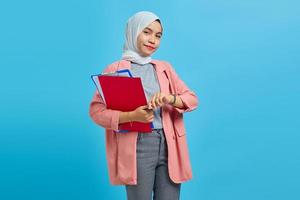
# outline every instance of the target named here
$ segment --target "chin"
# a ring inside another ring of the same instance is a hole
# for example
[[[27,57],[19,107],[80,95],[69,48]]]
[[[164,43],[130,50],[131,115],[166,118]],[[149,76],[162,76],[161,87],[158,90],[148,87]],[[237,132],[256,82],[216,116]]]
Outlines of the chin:
[[[143,55],[147,56],[151,56],[155,51],[150,51],[152,52],[146,51],[145,52],[144,50]]]
[[[153,54],[151,53],[146,53],[142,52],[144,53],[140,54],[141,56],[146,57],[151,56]]]

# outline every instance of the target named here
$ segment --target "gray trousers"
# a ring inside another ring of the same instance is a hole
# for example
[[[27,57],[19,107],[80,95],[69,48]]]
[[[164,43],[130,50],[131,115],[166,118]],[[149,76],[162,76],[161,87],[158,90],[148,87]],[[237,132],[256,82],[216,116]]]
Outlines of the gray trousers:
[[[125,185],[128,200],[152,200],[152,191],[153,193],[153,200],[179,200],[180,196],[180,190],[181,184],[177,184],[173,182],[169,177],[168,170],[168,156],[167,145],[163,129],[153,129],[151,133],[138,133],[137,144],[137,185]]]

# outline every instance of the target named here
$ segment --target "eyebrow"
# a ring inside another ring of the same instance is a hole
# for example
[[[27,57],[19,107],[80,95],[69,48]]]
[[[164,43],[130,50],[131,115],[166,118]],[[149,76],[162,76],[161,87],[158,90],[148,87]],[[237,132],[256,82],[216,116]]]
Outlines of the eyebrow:
[[[148,29],[153,32],[154,31],[150,28],[146,27],[145,29]],[[157,33],[162,35],[162,32],[157,32]]]

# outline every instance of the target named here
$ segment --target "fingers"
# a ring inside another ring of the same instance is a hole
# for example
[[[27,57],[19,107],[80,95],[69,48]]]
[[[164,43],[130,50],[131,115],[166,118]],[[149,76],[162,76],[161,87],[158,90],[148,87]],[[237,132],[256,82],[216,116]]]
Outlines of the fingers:
[[[157,96],[156,100],[156,104],[157,106],[161,106],[163,104],[162,99],[163,95],[160,93],[158,93]]]
[[[153,110],[148,108],[148,105],[142,105],[144,106],[140,106],[137,110],[138,113],[142,116],[148,117],[152,115],[153,115],[154,111]]]
[[[142,122],[146,122],[145,123],[153,121],[154,117],[154,113],[153,110],[142,110],[144,111],[140,112],[140,115],[139,115]]]
[[[163,99],[164,104],[168,104],[169,102],[168,98],[166,97],[168,96],[165,96],[161,99]]]
[[[164,105],[165,104],[166,104],[165,98],[166,100],[166,95],[162,93],[159,92],[159,93],[154,94],[154,95],[148,103],[148,107],[150,108],[157,109],[155,108],[160,107]]]
[[[160,93],[156,93],[153,97],[151,102],[154,109],[157,109],[155,108],[159,106],[159,103]]]
[[[157,94],[154,94],[154,95],[150,101],[150,107],[155,109],[156,107],[156,103],[155,102]]]
[[[152,109],[151,101],[149,101],[148,104],[148,109]]]
[[[152,122],[154,119],[154,115],[153,114],[151,115],[146,118],[146,122]]]
[[[145,123],[152,122],[154,118],[154,112],[153,110],[148,108],[148,105],[142,105],[144,106],[140,106],[134,110],[136,122],[137,121]]]
[[[139,107],[144,110],[144,109],[148,109],[148,105],[144,105]]]

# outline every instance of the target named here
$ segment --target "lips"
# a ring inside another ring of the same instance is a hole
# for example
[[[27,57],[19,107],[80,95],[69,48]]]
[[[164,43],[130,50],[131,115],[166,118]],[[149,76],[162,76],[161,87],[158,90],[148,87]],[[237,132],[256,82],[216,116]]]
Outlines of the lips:
[[[154,50],[155,48],[151,46],[147,45],[144,45],[150,50]]]

